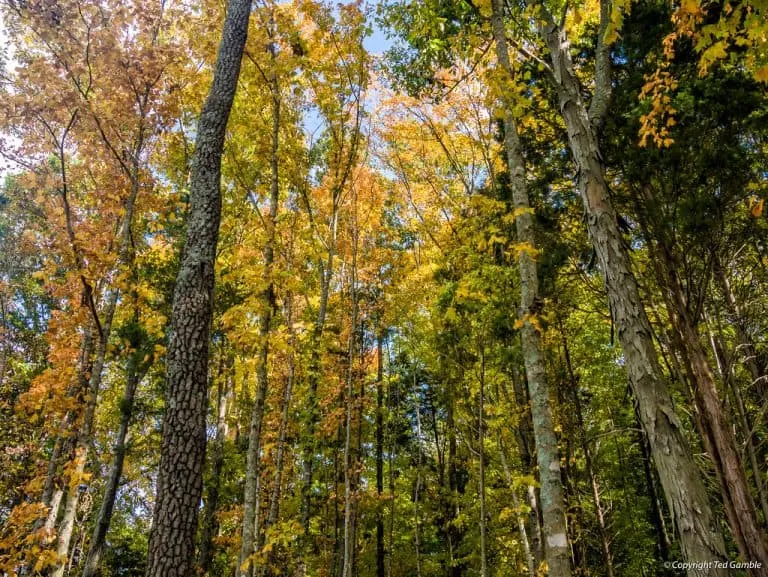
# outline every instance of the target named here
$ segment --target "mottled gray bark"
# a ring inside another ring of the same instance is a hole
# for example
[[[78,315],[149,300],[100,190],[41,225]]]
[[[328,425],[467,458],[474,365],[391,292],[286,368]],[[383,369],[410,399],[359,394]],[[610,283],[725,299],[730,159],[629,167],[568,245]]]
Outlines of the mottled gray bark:
[[[167,358],[167,381],[166,404],[156,498],[148,554],[147,577],[190,577],[194,576],[195,539],[201,494],[206,441],[208,359],[216,251],[221,213],[221,160],[227,124],[236,90],[248,27],[252,0],[229,0],[212,83],[198,122],[196,146],[192,163],[187,235],[174,293]]]
[[[580,87],[574,71],[566,31],[549,16],[541,28],[541,35],[549,50],[552,80],[558,95],[561,113],[566,124],[570,148],[577,167],[577,184],[586,210],[588,230],[604,277],[611,309],[642,424],[648,438],[662,485],[679,534],[684,559],[694,563],[687,573],[690,577],[725,575],[725,570],[709,567],[709,561],[725,559],[724,544],[711,509],[705,487],[686,440],[653,344],[651,328],[640,298],[637,282],[631,268],[629,254],[619,229],[617,215],[610,199],[604,166],[593,124],[581,96]]]
[[[539,328],[535,317],[538,313],[537,308],[541,303],[538,293],[538,274],[535,256],[536,241],[533,225],[533,218],[528,196],[525,169],[516,123],[512,115],[513,103],[504,101],[504,144],[507,160],[514,210],[517,240],[525,248],[519,252],[518,261],[521,283],[521,305],[518,316],[521,324],[521,339],[530,399],[540,481],[546,558],[550,575],[558,577],[568,577],[571,573],[568,542],[565,519],[565,504],[557,443],[550,405],[550,397]],[[512,68],[508,52],[503,16],[503,0],[492,0],[492,23],[498,61],[504,73],[511,76]]]

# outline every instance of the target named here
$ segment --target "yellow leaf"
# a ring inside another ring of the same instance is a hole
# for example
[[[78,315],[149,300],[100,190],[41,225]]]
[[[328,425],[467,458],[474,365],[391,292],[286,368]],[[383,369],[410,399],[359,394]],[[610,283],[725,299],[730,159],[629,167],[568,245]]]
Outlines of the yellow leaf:
[[[756,70],[754,74],[756,80],[764,83],[768,83],[768,65],[764,65]]]

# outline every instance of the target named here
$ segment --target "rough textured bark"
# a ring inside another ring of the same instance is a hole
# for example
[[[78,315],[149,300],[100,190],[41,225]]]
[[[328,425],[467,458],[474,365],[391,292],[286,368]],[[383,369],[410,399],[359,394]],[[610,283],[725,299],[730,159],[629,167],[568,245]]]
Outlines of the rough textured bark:
[[[695,320],[677,272],[680,268],[679,258],[674,248],[674,240],[661,228],[653,240],[645,223],[644,230],[648,240],[648,245],[658,282],[662,288],[670,319],[689,380],[692,385],[693,399],[699,413],[700,432],[720,482],[726,514],[734,539],[743,558],[761,561],[764,567],[768,567],[768,552],[762,531],[758,524],[755,506],[736,446],[736,439],[723,407],[704,347],[698,333]],[[652,215],[658,212],[654,193],[649,185],[642,188],[646,208]]]
[[[662,561],[668,561],[670,556],[670,550],[671,546],[665,521],[653,474],[650,451],[648,445],[647,439],[638,416],[636,412],[637,428],[637,443],[641,450],[644,474],[648,496],[651,502],[651,521],[656,530],[657,544],[659,555]]]
[[[593,124],[590,120],[573,67],[565,30],[550,17],[541,29],[541,35],[549,49],[551,71],[574,160],[578,169],[577,184],[586,210],[588,230],[604,277],[612,313],[643,427],[647,434],[661,482],[680,537],[683,556],[686,561],[703,563],[715,560],[725,561],[724,544],[713,517],[704,485],[686,440],[660,367],[652,339],[652,331],[640,298],[636,279],[631,269],[628,251],[619,229],[617,215],[610,199],[603,162]],[[724,575],[726,571],[705,565],[693,565],[688,571],[689,576]]]
[[[221,213],[221,160],[227,124],[237,85],[251,8],[251,0],[229,0],[212,83],[199,120],[190,181],[190,200],[187,235],[174,293],[167,359],[167,394],[157,491],[148,556],[147,577],[192,577],[199,503],[201,498],[206,439],[208,356],[216,251]]]
[[[515,121],[511,113],[512,107],[510,102],[504,102],[504,147],[506,152],[515,217],[517,241],[529,248],[520,252],[518,259],[521,283],[521,304],[519,316],[523,354],[530,398],[537,458],[539,469],[546,558],[550,576],[566,577],[571,574],[568,540],[565,519],[565,507],[559,457],[550,404],[550,397],[539,329],[535,318],[537,306],[541,304],[538,294],[538,272],[533,253],[536,246],[532,214],[528,197],[524,162]],[[504,26],[502,0],[493,0],[492,23],[498,62],[507,75],[512,73]]]

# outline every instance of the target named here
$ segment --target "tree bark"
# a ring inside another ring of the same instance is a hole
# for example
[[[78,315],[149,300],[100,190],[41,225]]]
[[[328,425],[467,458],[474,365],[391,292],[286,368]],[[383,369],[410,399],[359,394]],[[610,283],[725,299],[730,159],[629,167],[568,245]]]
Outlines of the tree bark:
[[[710,568],[709,562],[726,560],[724,545],[711,510],[705,488],[685,437],[660,367],[652,339],[652,331],[640,298],[636,279],[631,269],[629,254],[619,229],[617,215],[610,199],[603,162],[593,124],[590,120],[573,67],[565,30],[548,15],[547,22],[541,27],[541,35],[549,49],[552,75],[574,160],[578,169],[577,184],[586,210],[588,228],[605,281],[611,308],[643,427],[647,434],[661,482],[680,535],[683,558],[692,563],[688,576],[725,575],[724,569]]]
[[[190,200],[187,235],[174,293],[167,361],[167,394],[157,491],[148,555],[146,577],[192,577],[199,505],[202,492],[202,477],[205,458],[209,337],[212,314],[216,251],[221,213],[221,160],[227,124],[235,94],[248,28],[251,0],[229,0],[212,83],[200,116],[190,182]]]
[[[759,502],[763,515],[763,519],[768,519],[768,501],[759,464],[752,427],[741,392],[737,384],[730,378],[732,374],[725,365],[724,353],[722,342],[714,333],[711,320],[705,315],[710,341],[721,381],[726,389],[730,391],[733,398],[732,408],[742,432],[744,449],[748,455],[750,466],[752,470]]]
[[[538,273],[534,255],[536,244],[532,212],[528,197],[525,169],[516,123],[512,115],[512,102],[504,101],[504,147],[506,152],[514,210],[517,240],[524,249],[519,251],[518,263],[521,282],[521,307],[518,314],[525,366],[530,398],[537,457],[539,469],[546,558],[550,575],[554,577],[568,577],[571,573],[568,540],[565,519],[565,506],[558,450],[550,406],[550,397],[538,323],[535,317],[541,304],[538,293]],[[492,0],[492,23],[498,61],[504,71],[510,78],[513,72],[508,52],[504,25],[502,0]]]

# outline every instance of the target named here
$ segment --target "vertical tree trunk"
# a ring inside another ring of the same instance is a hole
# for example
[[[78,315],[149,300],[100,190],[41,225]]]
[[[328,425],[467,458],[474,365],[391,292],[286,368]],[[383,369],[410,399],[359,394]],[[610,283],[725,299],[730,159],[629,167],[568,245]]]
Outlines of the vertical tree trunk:
[[[460,532],[453,522],[458,517],[458,503],[459,499],[456,461],[457,457],[457,444],[455,414],[455,385],[449,376],[447,396],[446,423],[448,438],[448,485],[449,493],[445,504],[446,512],[445,531],[448,544],[448,573],[449,577],[462,577],[462,567],[456,558],[456,552],[460,538]]]
[[[213,442],[213,452],[211,468],[211,483],[207,490],[207,495],[201,530],[200,542],[198,556],[198,566],[202,575],[206,575],[210,569],[214,554],[213,541],[218,532],[219,526],[216,515],[218,511],[221,478],[224,462],[224,450],[227,433],[226,415],[227,411],[227,386],[229,375],[224,376],[223,357],[219,370],[219,382],[217,387],[216,418],[216,433]]]
[[[257,390],[251,418],[247,456],[241,548],[235,574],[238,577],[253,575],[253,564],[251,560],[259,535],[255,528],[258,521],[256,507],[260,464],[259,460],[264,407],[268,386],[268,371],[269,341],[272,319],[275,309],[275,292],[273,274],[276,232],[279,204],[279,158],[280,96],[277,75],[275,69],[276,49],[273,39],[269,49],[271,54],[273,70],[270,79],[270,88],[272,95],[272,134],[270,166],[270,182],[269,213],[266,221],[267,233],[267,240],[264,251],[264,274],[263,281],[266,286],[262,295],[262,312],[259,325],[259,347],[257,371]],[[270,37],[275,31],[270,31]]]
[[[421,497],[422,481],[423,453],[423,442],[421,420],[421,400],[417,388],[417,381],[416,368],[414,364],[413,369],[413,392],[415,401],[416,417],[417,457],[417,473],[413,499],[414,505],[414,538],[416,573],[416,577],[421,577],[421,535],[420,531],[421,517],[420,501]]]
[[[758,523],[755,506],[736,446],[736,439],[723,407],[705,350],[700,339],[681,284],[676,272],[678,261],[670,240],[661,234],[656,237],[657,250],[650,244],[657,277],[660,284],[664,290],[671,322],[680,344],[680,351],[692,385],[694,400],[700,415],[700,431],[720,481],[726,515],[735,541],[744,560],[759,560],[768,571],[768,546],[765,541],[765,536]],[[657,204],[652,191],[648,186],[643,188],[646,203],[653,210]]]
[[[587,215],[588,230],[604,276],[611,308],[643,427],[647,434],[662,485],[679,532],[684,560],[692,562],[688,576],[725,575],[725,571],[708,565],[713,560],[724,561],[726,557],[723,542],[710,507],[706,490],[685,438],[653,345],[651,328],[641,301],[636,280],[631,268],[629,255],[618,226],[618,220],[609,195],[602,158],[592,122],[582,99],[578,82],[574,72],[565,31],[548,16],[548,21],[541,29],[542,36],[549,49],[553,81],[558,94],[561,112],[566,124],[570,146],[578,171],[577,182]]]
[[[198,512],[202,489],[202,477],[205,458],[209,336],[212,314],[216,251],[221,213],[221,160],[227,124],[236,91],[251,9],[251,0],[229,0],[212,83],[200,116],[190,182],[190,200],[187,235],[174,292],[167,360],[167,398],[152,530],[149,543],[146,577],[192,577]]]
[[[346,410],[344,456],[344,548],[342,577],[353,577],[353,562],[355,542],[353,529],[354,517],[353,504],[355,488],[353,484],[354,470],[357,464],[353,454],[352,439],[354,423],[354,412],[356,399],[354,391],[354,367],[357,342],[358,320],[357,265],[358,238],[357,207],[357,197],[353,190],[352,255],[350,289],[352,305],[346,384],[345,406]]]
[[[661,505],[658,495],[652,469],[651,458],[648,442],[640,422],[639,416],[636,411],[635,415],[638,427],[637,436],[637,442],[640,447],[642,456],[644,475],[649,498],[651,502],[651,521],[656,530],[657,544],[659,556],[663,562],[669,560],[671,546]]]
[[[105,360],[106,350],[117,299],[117,291],[110,294],[106,315],[91,372],[85,403],[85,408],[82,423],[75,442],[75,462],[68,484],[68,489],[64,513],[58,528],[58,535],[56,551],[59,561],[53,572],[53,577],[61,577],[65,574],[70,546],[80,494],[81,482],[86,466],[88,445],[91,440],[97,402],[97,397],[101,382],[101,377]]]
[[[530,416],[530,405],[526,389],[514,367],[511,374],[514,393],[514,406],[503,380],[501,384],[501,390],[509,407],[516,406],[518,411],[519,425],[516,431],[516,436],[522,464],[524,470],[534,474],[533,458],[531,451],[535,445],[532,438],[532,422]],[[527,521],[531,538],[531,547],[537,568],[544,559],[541,529],[539,502],[537,489],[532,483],[526,487],[526,499],[529,508],[529,512]]]
[[[264,529],[265,537],[271,527],[275,525],[279,517],[279,510],[282,484],[283,466],[287,444],[287,433],[295,374],[295,360],[293,355],[296,345],[296,338],[292,325],[293,321],[292,310],[292,295],[288,294],[286,298],[286,306],[285,319],[289,334],[289,348],[288,371],[281,403],[281,412],[275,461],[275,470],[269,508],[265,522]],[[258,573],[262,576],[267,574],[272,553],[271,549],[264,565]],[[262,544],[257,535],[257,546]]]
[[[383,416],[384,408],[383,403],[384,399],[383,380],[383,349],[382,342],[383,338],[380,333],[377,337],[377,364],[376,387],[376,419],[375,442],[376,464],[376,494],[377,498],[376,509],[376,577],[385,577],[385,553],[384,530],[384,520],[382,499],[384,488],[384,437]]]
[[[497,445],[499,446],[500,456],[504,478],[512,493],[513,504],[517,513],[518,527],[528,570],[529,577],[536,577],[536,569],[538,564],[532,553],[527,533],[525,520],[523,516],[520,512],[521,504],[513,486],[513,480],[506,453],[500,434],[497,434]]]
[[[306,573],[306,560],[312,545],[310,526],[312,503],[312,495],[311,491],[315,456],[317,448],[316,429],[319,418],[318,389],[321,367],[321,345],[325,326],[330,288],[333,272],[336,247],[340,191],[336,189],[333,194],[330,238],[328,244],[327,260],[319,262],[320,282],[320,300],[317,317],[313,326],[311,350],[308,371],[307,415],[304,439],[301,490],[301,521],[303,533],[298,542],[298,550],[296,572],[297,577],[303,577]],[[311,208],[307,205],[307,210],[311,215]]]
[[[140,367],[141,360],[137,357],[138,353],[134,353],[128,360],[125,389],[120,406],[120,423],[117,437],[113,451],[114,455],[102,502],[91,538],[83,572],[83,577],[92,577],[98,573],[99,565],[104,549],[107,533],[110,525],[123,468],[127,445],[126,444],[135,395],[137,388],[148,368],[147,366]]]
[[[745,363],[753,380],[752,384],[756,387],[761,400],[765,401],[768,394],[768,376],[765,375],[758,362],[755,348],[744,327],[744,322],[741,307],[732,289],[725,267],[716,252],[714,258],[714,266],[715,278],[725,299],[728,311],[733,323],[739,347],[744,358]]]
[[[731,379],[731,375],[723,365],[723,347],[713,331],[710,320],[705,317],[711,345],[720,377],[724,387],[731,392],[733,399],[732,407],[742,432],[744,448],[748,456],[754,479],[760,505],[764,519],[768,520],[768,501],[766,494],[758,459],[751,426],[742,395],[737,384]]]
[[[393,423],[397,422],[399,411],[399,405],[391,377],[391,370],[388,363],[387,376],[387,408],[390,415],[388,419],[386,428],[389,445],[388,456],[388,487],[389,513],[388,540],[390,553],[387,566],[387,577],[392,577],[393,573],[394,531],[396,515],[396,502],[395,495],[396,491],[394,467],[397,444],[395,438]],[[389,345],[387,348],[389,358]]]
[[[603,556],[608,577],[614,577],[615,574],[610,546],[610,541],[607,530],[600,496],[598,483],[594,469],[591,450],[586,436],[586,432],[579,392],[578,377],[573,369],[566,335],[561,322],[560,329],[566,366],[568,371],[572,401],[575,408],[579,439],[584,453],[586,469],[589,478],[593,502],[597,518]]]
[[[545,544],[545,553],[550,575],[554,577],[568,577],[571,573],[568,542],[565,519],[565,507],[558,449],[551,412],[549,390],[542,351],[541,337],[535,316],[541,302],[538,295],[538,270],[532,253],[536,246],[532,213],[528,197],[524,162],[512,109],[511,102],[504,102],[504,146],[506,154],[515,215],[517,242],[526,246],[529,250],[521,250],[518,259],[521,282],[521,306],[519,315],[523,353],[530,397],[540,481]],[[513,72],[508,53],[503,15],[504,5],[501,0],[492,0],[492,22],[497,58],[502,69],[510,78]]]
[[[480,577],[488,577],[487,546],[487,521],[486,517],[485,456],[484,446],[485,440],[485,421],[484,417],[485,391],[485,354],[484,345],[481,348],[481,366],[478,401],[478,443],[479,477],[480,533],[480,554],[481,560]]]

